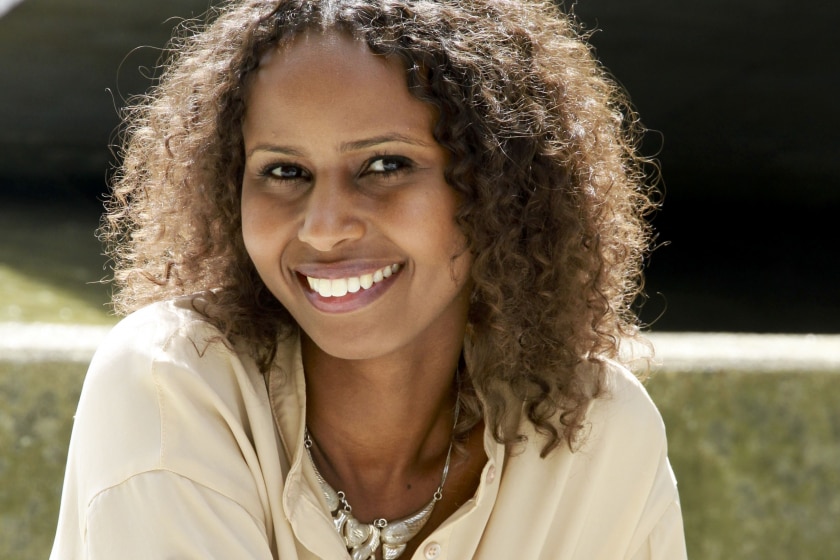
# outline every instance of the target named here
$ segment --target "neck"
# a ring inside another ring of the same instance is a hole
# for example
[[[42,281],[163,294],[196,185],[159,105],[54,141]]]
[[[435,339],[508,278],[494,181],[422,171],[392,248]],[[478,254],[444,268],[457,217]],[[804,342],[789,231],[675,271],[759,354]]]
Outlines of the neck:
[[[343,360],[324,354],[304,334],[302,348],[307,381],[307,424],[314,440],[313,457],[321,473],[330,484],[355,499],[354,508],[362,511],[366,505],[359,502],[366,496],[373,496],[385,511],[375,512],[376,516],[403,515],[399,508],[406,508],[406,492],[420,505],[428,501],[440,481],[440,475],[452,435],[455,405],[454,379],[461,351],[460,342],[415,356],[386,356],[371,360]]]

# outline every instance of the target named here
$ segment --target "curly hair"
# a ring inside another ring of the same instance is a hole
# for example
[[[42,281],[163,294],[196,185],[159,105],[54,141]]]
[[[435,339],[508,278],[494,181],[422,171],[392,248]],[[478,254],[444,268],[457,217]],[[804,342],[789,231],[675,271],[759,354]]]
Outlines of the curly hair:
[[[244,343],[264,372],[270,368],[280,339],[297,328],[292,318],[264,285],[245,251],[239,209],[244,160],[242,126],[247,88],[263,54],[308,29],[333,29],[352,34],[375,54],[396,57],[405,64],[409,91],[438,110],[434,137],[451,154],[445,178],[464,200],[456,216],[473,256],[471,305],[464,353],[470,366],[464,416],[457,431],[461,434],[484,418],[499,443],[520,441],[519,426],[508,421],[523,413],[545,440],[543,456],[565,441],[573,449],[583,428],[587,404],[603,391],[604,360],[617,358],[620,338],[639,335],[631,304],[642,288],[641,266],[652,239],[645,215],[655,206],[643,159],[636,151],[642,128],[624,95],[597,61],[574,21],[551,3],[535,0],[249,0],[220,6],[213,21],[174,38],[158,84],[126,111],[120,166],[102,229],[114,262],[117,312],[128,313],[150,302],[197,293],[196,306],[230,339]]]

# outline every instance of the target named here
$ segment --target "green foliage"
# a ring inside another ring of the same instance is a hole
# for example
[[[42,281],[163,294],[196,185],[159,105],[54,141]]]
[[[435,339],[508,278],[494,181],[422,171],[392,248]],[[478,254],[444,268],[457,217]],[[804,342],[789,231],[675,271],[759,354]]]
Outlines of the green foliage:
[[[840,491],[840,376],[835,373],[761,373],[718,372],[712,373],[657,373],[647,386],[663,415],[668,430],[670,458],[679,483],[689,555],[692,560],[743,559],[840,558]]]
[[[41,322],[73,324],[111,324],[116,321],[106,305],[109,298],[110,288],[100,281],[108,275],[101,247],[94,234],[100,209],[87,207],[71,208],[48,206],[41,207],[3,201],[0,205],[0,311],[0,321]]]
[[[0,558],[23,560],[41,560],[48,557],[56,527],[59,501],[73,416],[78,400],[86,365],[75,363],[18,363],[0,362],[0,494]]]

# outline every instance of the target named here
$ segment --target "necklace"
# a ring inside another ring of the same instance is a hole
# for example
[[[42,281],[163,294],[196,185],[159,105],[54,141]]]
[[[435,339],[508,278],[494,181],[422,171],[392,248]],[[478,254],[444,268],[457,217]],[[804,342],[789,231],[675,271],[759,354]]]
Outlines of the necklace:
[[[454,429],[457,424],[460,406],[460,387],[456,403],[452,435],[447,453],[440,484],[434,494],[432,500],[416,513],[400,519],[389,521],[383,518],[376,519],[371,523],[360,523],[352,514],[352,509],[343,491],[335,491],[324,479],[318,470],[311,453],[313,442],[307,426],[304,433],[304,445],[333,519],[334,526],[343,539],[346,547],[351,554],[352,560],[374,560],[377,551],[381,545],[383,560],[394,560],[402,555],[409,541],[419,532],[428,521],[436,503],[442,499],[442,492],[448,473],[454,440]]]

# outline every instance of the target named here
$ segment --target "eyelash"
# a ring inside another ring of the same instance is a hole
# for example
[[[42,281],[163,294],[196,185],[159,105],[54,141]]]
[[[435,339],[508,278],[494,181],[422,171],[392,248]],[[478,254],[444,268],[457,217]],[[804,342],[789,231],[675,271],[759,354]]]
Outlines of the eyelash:
[[[272,163],[263,167],[259,172],[260,176],[281,181],[298,181],[307,179],[308,172],[304,168],[294,164],[288,163]],[[275,174],[274,171],[282,168],[295,168],[300,172],[301,176],[295,177],[283,177]]]
[[[361,175],[374,175],[385,178],[399,175],[408,172],[414,167],[413,162],[406,157],[386,154],[377,154],[366,162],[365,169]],[[371,166],[376,162],[382,160],[385,165],[395,163],[399,165],[398,169],[378,171],[374,172],[370,170]]]
[[[414,166],[413,162],[409,159],[402,156],[398,156],[385,154],[377,154],[365,162],[363,170],[359,175],[360,177],[372,175],[382,178],[390,178],[410,171]],[[304,168],[293,163],[272,163],[267,165],[260,170],[260,175],[267,178],[282,181],[298,181],[310,179],[310,173]],[[378,171],[371,171],[370,169],[373,164],[383,159],[383,165],[393,164],[395,163],[400,166],[396,169]],[[295,168],[300,174],[300,176],[294,177],[284,177],[276,175],[274,172],[281,168]]]

